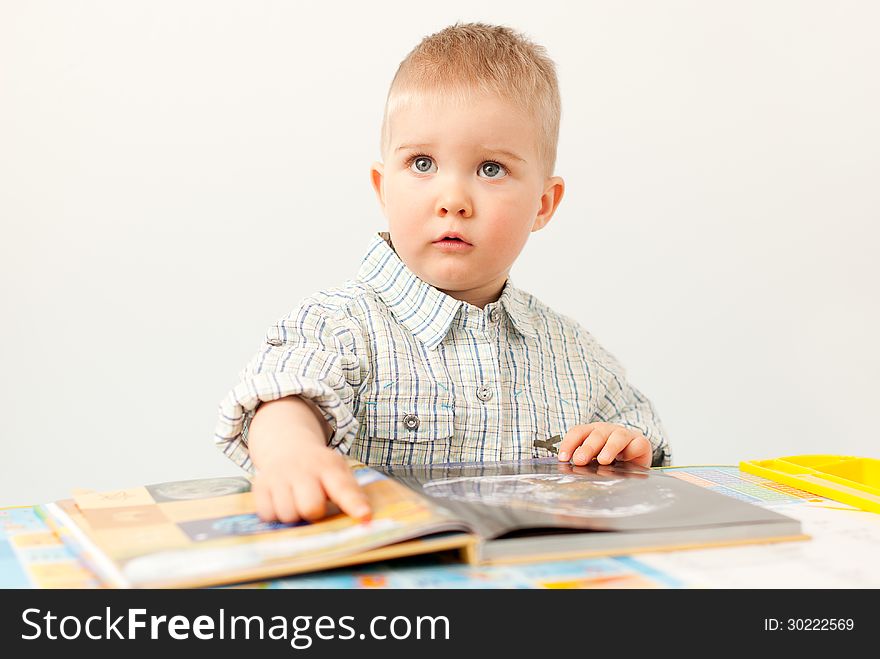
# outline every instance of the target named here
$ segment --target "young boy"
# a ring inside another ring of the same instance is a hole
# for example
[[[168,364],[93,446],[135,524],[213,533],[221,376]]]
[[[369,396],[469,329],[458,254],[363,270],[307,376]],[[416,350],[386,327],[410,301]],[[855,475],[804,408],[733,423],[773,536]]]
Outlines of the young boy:
[[[268,331],[265,341],[221,406],[216,436],[217,445],[240,466],[255,473],[253,491],[261,519],[288,522],[323,517],[330,501],[351,516],[365,519],[371,511],[342,454],[369,464],[515,460],[556,455],[581,466],[596,458],[603,466],[617,459],[645,466],[669,464],[670,452],[653,405],[625,380],[623,368],[580,326],[511,284],[508,273],[531,233],[547,226],[563,195],[564,181],[553,175],[561,107],[554,65],[542,49],[506,27],[458,23],[424,39],[401,63],[388,94],[382,132],[382,163],[373,164],[370,177],[390,229],[372,240],[355,279],[309,297]]]

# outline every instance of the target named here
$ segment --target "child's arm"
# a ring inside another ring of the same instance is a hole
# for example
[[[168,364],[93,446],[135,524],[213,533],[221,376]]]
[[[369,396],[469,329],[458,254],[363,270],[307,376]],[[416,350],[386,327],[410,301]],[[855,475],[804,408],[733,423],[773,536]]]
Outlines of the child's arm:
[[[310,402],[295,395],[260,405],[251,422],[248,443],[252,460],[257,470],[253,488],[258,514],[265,521],[278,520],[288,523],[302,519],[315,520],[325,516],[328,500],[334,502],[345,513],[360,520],[370,515],[369,505],[344,458],[326,446],[333,431],[320,411]]]
[[[361,516],[357,497],[350,492],[354,479],[343,457],[357,433],[358,423],[353,413],[356,393],[365,374],[365,346],[362,332],[346,306],[347,300],[343,290],[332,293],[322,292],[304,300],[299,307],[268,329],[263,345],[241,373],[240,381],[221,402],[215,433],[215,442],[224,453],[245,470],[256,473],[254,485],[261,516],[267,519],[271,516],[287,521],[296,518],[316,518],[328,498],[350,514]]]

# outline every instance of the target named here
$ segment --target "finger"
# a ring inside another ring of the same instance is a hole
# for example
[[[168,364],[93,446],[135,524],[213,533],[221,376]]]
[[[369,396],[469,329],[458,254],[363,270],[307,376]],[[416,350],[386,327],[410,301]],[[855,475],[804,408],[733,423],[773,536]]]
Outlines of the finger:
[[[352,472],[346,465],[341,469],[328,470],[322,477],[322,483],[328,498],[338,505],[342,512],[357,520],[364,521],[370,518],[371,510],[367,496],[357,482]]]
[[[327,497],[320,482],[316,477],[310,475],[300,478],[295,484],[293,490],[293,497],[296,505],[296,509],[300,517],[309,521],[315,521],[323,517],[325,513]]]
[[[650,467],[652,459],[652,447],[649,440],[642,435],[638,435],[630,441],[618,455],[616,459],[624,461],[631,461],[646,467]]]
[[[572,458],[572,462],[577,465],[586,465],[596,456],[605,444],[607,440],[607,431],[601,428],[595,428],[579,447],[575,451]]]
[[[627,445],[632,437],[633,433],[627,428],[619,427],[611,432],[604,446],[599,453],[596,460],[603,465],[609,465],[615,458]]]
[[[253,484],[252,491],[254,499],[256,511],[260,519],[265,522],[274,521],[276,518],[270,493],[265,480],[257,476]]]
[[[566,461],[570,459],[572,454],[575,450],[592,431],[596,427],[596,423],[582,424],[574,426],[566,433],[560,444],[557,457],[562,461]]]
[[[276,480],[271,483],[269,491],[274,511],[274,518],[284,523],[293,523],[299,521],[299,516],[297,512],[291,487],[286,481],[280,480]]]

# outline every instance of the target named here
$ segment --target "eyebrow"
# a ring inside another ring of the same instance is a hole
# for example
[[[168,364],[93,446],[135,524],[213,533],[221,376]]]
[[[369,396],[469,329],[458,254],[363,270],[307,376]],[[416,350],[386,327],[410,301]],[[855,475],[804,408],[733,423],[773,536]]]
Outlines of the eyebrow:
[[[494,148],[483,146],[482,149],[490,153],[500,154],[512,159],[518,160],[522,162],[527,162],[523,158],[512,152],[507,150]],[[409,144],[405,145],[402,145],[395,149],[395,153],[404,149],[426,149],[433,148],[435,144]]]

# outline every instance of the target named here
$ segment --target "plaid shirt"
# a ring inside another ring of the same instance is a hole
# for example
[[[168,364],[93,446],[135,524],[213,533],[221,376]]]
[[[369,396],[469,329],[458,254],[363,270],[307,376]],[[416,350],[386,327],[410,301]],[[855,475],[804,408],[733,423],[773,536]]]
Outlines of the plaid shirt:
[[[575,321],[557,313],[507,280],[499,300],[480,308],[450,297],[416,277],[398,257],[385,233],[374,236],[355,279],[304,299],[297,308],[270,327],[259,350],[241,374],[239,383],[221,402],[214,439],[221,450],[242,468],[254,471],[247,448],[247,427],[259,404],[295,394],[309,399],[319,407],[333,429],[330,446],[367,464],[518,460],[552,455],[558,446],[545,443],[553,435],[564,435],[573,425],[603,420],[639,430],[652,443],[654,466],[670,464],[670,453],[659,418],[649,400],[626,381],[621,365]]]

